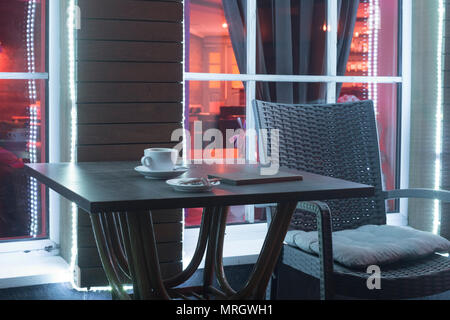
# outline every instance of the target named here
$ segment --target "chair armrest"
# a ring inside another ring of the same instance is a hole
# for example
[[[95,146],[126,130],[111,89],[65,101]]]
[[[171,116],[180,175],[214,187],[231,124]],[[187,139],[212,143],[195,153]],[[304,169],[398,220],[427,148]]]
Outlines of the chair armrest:
[[[334,290],[332,277],[333,275],[333,266],[332,233],[331,213],[327,204],[317,201],[310,202],[298,202],[297,209],[310,213],[315,214],[317,219],[317,228],[319,244],[320,271],[321,273],[320,290],[322,299],[327,299],[331,297]]]
[[[432,199],[439,200],[445,202],[450,202],[450,191],[420,188],[421,189],[402,189],[386,191],[384,193],[385,199],[413,198]]]

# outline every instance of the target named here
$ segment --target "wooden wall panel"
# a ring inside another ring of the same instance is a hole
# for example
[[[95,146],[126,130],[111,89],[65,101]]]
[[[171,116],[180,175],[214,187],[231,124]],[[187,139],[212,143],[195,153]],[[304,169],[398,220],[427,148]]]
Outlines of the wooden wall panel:
[[[111,41],[102,41],[80,40],[78,42],[78,59],[85,61],[122,61],[145,62],[177,62],[182,61],[183,47],[181,43],[163,42],[153,42]]]
[[[181,123],[162,123],[142,124],[138,124],[99,124],[79,125],[78,138],[78,145],[84,145],[107,144],[145,143],[155,143],[170,142],[172,132],[177,129],[181,128]]]
[[[123,19],[138,20],[161,21],[166,21],[181,22],[183,18],[183,5],[179,2],[144,1],[122,0],[78,0],[78,5],[81,10],[83,18],[87,19],[91,18],[96,19],[111,19],[118,20]]]
[[[155,224],[154,227],[155,236],[158,243],[165,243],[182,242],[182,230],[183,226],[179,221],[174,223],[167,223]],[[96,246],[95,238],[91,226],[86,226],[84,227],[78,227],[78,248],[95,248]]]
[[[180,128],[183,116],[182,100],[183,96],[182,88],[183,30],[183,1],[101,0],[78,0],[81,11],[81,27],[77,35],[77,124],[78,128],[77,155],[78,162],[105,161],[136,161],[137,165],[145,149],[151,147],[173,147],[177,142],[170,141],[173,130]],[[182,270],[182,209],[157,211],[152,212],[163,275],[167,277]],[[80,287],[103,286],[107,283],[97,252],[88,214],[79,210],[78,221],[78,265],[76,269],[76,281]]]
[[[149,41],[172,42],[182,42],[183,38],[182,28],[182,24],[167,22],[153,22],[133,21],[93,20],[82,20],[81,25],[81,29],[78,34],[78,39],[85,40],[100,40]]]
[[[182,220],[182,210],[153,210],[152,213],[152,217],[153,221],[155,224],[166,223],[177,223]],[[91,226],[89,214],[80,210],[80,214],[78,218],[78,226],[83,227]]]
[[[117,123],[118,119],[123,123],[145,123],[172,122],[181,123],[182,119],[183,108],[181,103],[130,103],[126,104],[120,103],[103,103],[98,104],[78,104],[78,124],[100,124]]]
[[[143,155],[143,150],[149,148],[172,148],[176,145],[173,143],[163,143],[159,144],[145,144],[105,145],[78,146],[78,162],[93,162],[104,161],[106,154],[108,157],[108,161],[123,161],[136,160],[136,164],[138,165],[140,159]]]
[[[182,81],[182,70],[179,63],[154,63],[132,62],[91,62],[80,61],[78,64],[78,81],[105,82],[178,82]]]
[[[76,266],[74,276],[75,282],[78,286],[82,288],[89,287],[101,287],[106,285],[108,281],[107,282],[106,276],[102,268],[102,267],[85,268],[81,268],[78,266]],[[182,271],[183,265],[181,262],[173,262],[169,263],[160,263],[162,278],[167,279],[177,274]]]
[[[158,256],[161,263],[167,263],[179,261],[182,259],[182,246],[181,242],[174,242],[172,243],[161,243],[157,244],[158,252]],[[81,248],[78,253],[78,266],[82,268],[95,268],[102,264],[98,255],[96,247],[91,248]]]
[[[78,85],[78,103],[115,103],[154,102],[178,102],[182,101],[182,85],[179,83],[112,83],[92,83],[80,82]]]

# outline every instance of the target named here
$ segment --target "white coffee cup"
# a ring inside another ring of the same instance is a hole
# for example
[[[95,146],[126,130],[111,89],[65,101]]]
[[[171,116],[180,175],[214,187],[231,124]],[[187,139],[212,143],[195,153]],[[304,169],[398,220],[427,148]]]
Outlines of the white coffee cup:
[[[144,155],[141,160],[142,165],[154,171],[168,171],[173,170],[177,161],[178,155],[178,150],[174,149],[164,148],[152,148],[144,150]]]

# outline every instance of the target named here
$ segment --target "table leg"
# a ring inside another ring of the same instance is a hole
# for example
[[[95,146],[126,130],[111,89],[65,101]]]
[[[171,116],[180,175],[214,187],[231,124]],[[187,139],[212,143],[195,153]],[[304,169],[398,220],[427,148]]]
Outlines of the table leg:
[[[108,240],[109,236],[107,231],[103,228],[100,214],[92,214],[90,215],[94,236],[96,241],[97,247],[105,273],[110,284],[112,289],[113,295],[120,299],[129,300],[130,296],[127,294],[123,288],[123,284],[120,279],[120,275],[119,268],[117,264],[117,260],[112,250],[108,245]]]
[[[226,227],[226,223],[229,210],[229,207],[223,207],[219,209],[219,216],[218,218],[219,222],[217,228],[216,239],[210,239],[215,242],[216,252],[215,263],[216,277],[220,287],[224,292],[227,296],[231,296],[236,293],[234,289],[230,286],[226,278],[223,266],[223,253],[224,239]]]
[[[121,213],[116,215],[117,220],[111,219],[106,215],[96,214],[90,214],[98,249],[104,269],[115,295],[122,300],[131,298],[123,289],[123,274],[132,279],[134,291],[134,299],[171,299],[166,288],[172,288],[188,280],[196,270],[204,255],[205,249],[207,249],[205,261],[203,292],[206,299],[211,293],[222,298],[234,299],[262,299],[281,250],[284,238],[289,226],[290,221],[298,202],[287,202],[278,204],[276,213],[270,226],[260,254],[248,281],[239,292],[234,291],[228,283],[223,270],[223,244],[225,232],[228,207],[206,208],[203,215],[199,238],[194,256],[188,268],[176,276],[164,281],[162,279],[153,226],[151,212],[131,212]],[[223,292],[213,287],[214,273]]]
[[[113,295],[121,299],[127,299],[130,297],[122,293],[123,281],[133,281],[133,299],[152,299],[159,298],[166,299],[170,298],[166,288],[172,288],[183,283],[194,274],[202,260],[209,240],[209,236],[214,217],[215,208],[204,208],[198,243],[192,260],[188,267],[179,274],[165,281],[162,280],[157,252],[152,220],[151,212],[134,212],[95,214],[91,216],[94,232],[103,266],[113,290]]]
[[[162,280],[159,259],[157,253],[156,241],[153,226],[152,216],[150,212],[126,212],[131,248],[131,258],[135,267],[135,280],[140,288],[141,299],[171,299]]]
[[[194,274],[201,262],[203,258],[207,244],[211,226],[211,222],[213,217],[214,212],[214,208],[205,208],[203,211],[201,225],[200,224],[199,236],[196,248],[194,254],[190,263],[187,268],[179,274],[175,276],[164,281],[165,286],[168,288],[172,288],[177,286],[183,283],[187,280]]]
[[[120,232],[122,240],[124,251],[127,258],[127,263],[131,278],[133,286],[133,299],[137,300],[141,299],[140,289],[140,285],[136,281],[137,277],[136,276],[136,268],[134,264],[134,261],[132,257],[132,250],[127,219],[126,215],[122,213],[116,213],[116,217],[119,223],[120,228]]]
[[[219,212],[220,208],[214,208],[211,222],[210,227],[210,232],[208,237],[208,241],[206,254],[203,278],[203,292],[205,297],[208,298],[209,288],[213,285],[214,277],[214,265],[215,261],[216,251],[215,241],[212,241],[212,239],[215,239],[217,234],[217,227],[219,224]]]
[[[267,234],[260,254],[251,274],[249,279],[242,290],[241,290],[231,297],[231,299],[263,299],[266,288],[271,275],[274,269],[283,244],[284,238],[289,226],[293,214],[296,208],[297,202],[278,203],[275,216],[270,226]]]
[[[112,258],[114,262],[113,264],[117,266],[118,275],[122,283],[131,281],[131,277],[129,273],[129,270],[123,247],[121,240],[119,236],[119,227],[114,219],[114,213],[104,213],[100,215],[101,223],[103,228],[110,257]]]

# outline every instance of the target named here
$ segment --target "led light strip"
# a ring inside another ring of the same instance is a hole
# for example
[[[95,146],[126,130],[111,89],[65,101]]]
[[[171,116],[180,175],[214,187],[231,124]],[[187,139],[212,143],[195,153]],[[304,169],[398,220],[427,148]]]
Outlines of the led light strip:
[[[30,163],[37,163],[37,146],[39,122],[39,105],[36,103],[37,99],[36,80],[32,80],[28,80],[28,91],[30,102],[29,109],[30,121],[29,128],[28,147],[27,145],[30,161]],[[27,59],[27,68],[29,73],[35,73],[36,71],[35,65],[34,30],[36,11],[36,4],[35,0],[29,0],[27,10],[26,35]],[[29,235],[34,238],[37,236],[38,228],[38,213],[39,209],[38,200],[38,184],[35,178],[29,177],[29,195],[30,225],[30,230]]]
[[[76,163],[76,138],[77,130],[76,93],[75,62],[75,35],[76,17],[75,15],[77,8],[75,4],[75,0],[69,0],[68,7],[67,30],[68,28],[68,47],[69,81],[69,96],[71,105],[70,106],[71,129],[70,134],[70,163]],[[74,276],[78,251],[77,244],[77,224],[78,214],[76,205],[72,202],[71,207],[72,229],[72,240],[70,266],[71,282],[72,287],[78,291],[87,291],[87,289],[79,288],[75,282]]]
[[[379,0],[369,0],[369,15],[368,24],[369,28],[368,51],[368,77],[376,77],[378,74],[378,45],[379,39],[380,17],[380,11]],[[378,87],[376,83],[368,84],[368,98],[373,101],[376,116],[377,115],[378,99]]]
[[[436,152],[435,169],[435,184],[434,182],[435,189],[440,189],[441,185],[441,164],[442,146],[443,124],[443,52],[444,30],[445,8],[444,0],[439,0],[438,9],[438,30],[437,41],[438,45],[437,52],[437,94],[436,117],[436,147],[435,154]],[[435,200],[434,203],[433,228],[433,233],[438,234],[440,227],[440,204],[439,200]]]
[[[70,119],[71,117],[70,148],[70,163],[77,163],[76,149],[77,137],[77,116],[76,93],[76,57],[75,34],[78,25],[80,10],[76,4],[76,0],[69,0],[68,7],[67,30],[68,28],[68,48],[69,82],[69,94],[71,106]],[[75,203],[72,203],[71,205],[72,231],[71,229],[72,236],[71,255],[69,268],[71,276],[70,281],[73,288],[78,291],[83,292],[111,291],[111,287],[98,287],[82,288],[77,285],[74,278],[76,262],[78,253],[77,240],[77,233],[78,209]],[[128,286],[124,286],[125,291],[131,288]]]

